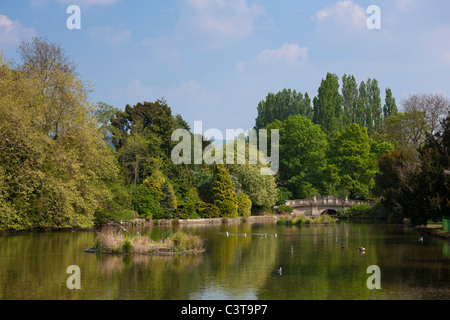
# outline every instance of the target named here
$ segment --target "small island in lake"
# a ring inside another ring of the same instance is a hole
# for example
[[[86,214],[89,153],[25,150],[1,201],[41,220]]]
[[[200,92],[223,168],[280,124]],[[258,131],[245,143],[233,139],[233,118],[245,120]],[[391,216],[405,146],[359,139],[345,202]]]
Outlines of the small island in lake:
[[[124,234],[122,231],[111,228],[105,228],[98,234],[93,248],[87,249],[84,251],[90,253],[113,254],[122,254],[171,255],[189,253],[201,253],[205,251],[203,239],[198,236],[180,232],[173,233],[166,237],[158,241],[152,240],[148,235],[132,234]]]

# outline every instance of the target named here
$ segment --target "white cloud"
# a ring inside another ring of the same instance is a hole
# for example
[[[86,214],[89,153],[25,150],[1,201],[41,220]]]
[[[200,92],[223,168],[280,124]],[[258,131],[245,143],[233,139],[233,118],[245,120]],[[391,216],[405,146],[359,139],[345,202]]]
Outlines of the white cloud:
[[[278,49],[273,50],[267,49],[263,50],[257,55],[257,59],[259,62],[264,64],[276,62],[284,62],[291,65],[294,65],[307,58],[309,49],[305,47],[301,47],[295,43],[293,44],[284,44]]]
[[[256,20],[264,13],[264,9],[261,5],[254,3],[248,3],[247,0],[218,0],[214,1],[202,0],[185,0],[181,18],[178,23],[180,30],[186,30],[193,31],[196,36],[205,37],[209,37],[209,40],[214,40],[215,45],[225,42],[244,39],[252,34]]]
[[[63,3],[70,5],[77,5],[81,7],[88,7],[96,5],[107,6],[114,4],[121,1],[122,0],[58,0],[58,2]]]
[[[89,7],[97,5],[103,6],[107,6],[112,5],[121,1],[123,0],[30,0],[30,3],[29,1],[31,7],[44,7],[50,4],[51,2],[55,2],[70,5],[77,5],[81,7]]]
[[[324,22],[329,21],[336,25],[345,26],[356,29],[357,30],[366,29],[366,24],[367,18],[365,10],[360,6],[352,1],[348,0],[343,1],[337,1],[333,6],[329,6],[325,8],[318,11],[315,16],[314,19],[319,22]]]
[[[37,34],[33,28],[29,28],[25,27],[18,21],[13,21],[6,16],[0,14],[0,45],[5,47],[10,46],[14,46],[18,44],[22,40],[28,39]]]

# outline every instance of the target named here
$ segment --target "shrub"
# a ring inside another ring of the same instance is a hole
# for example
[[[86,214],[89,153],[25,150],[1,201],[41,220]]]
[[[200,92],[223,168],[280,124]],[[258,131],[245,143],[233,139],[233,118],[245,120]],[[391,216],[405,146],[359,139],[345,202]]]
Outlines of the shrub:
[[[214,171],[211,182],[211,197],[214,204],[219,210],[221,217],[229,217],[233,218],[238,216],[238,201],[237,197],[231,177],[227,169],[221,164],[217,164]]]
[[[293,208],[289,206],[283,204],[278,207],[278,212],[281,214],[288,213],[292,212]]]
[[[243,192],[241,192],[238,197],[238,215],[246,217],[251,215],[252,202],[248,196],[248,195]]]
[[[128,253],[132,253],[133,251],[133,247],[130,240],[128,236],[125,239],[125,240],[122,245],[122,248],[123,252]]]
[[[160,206],[158,201],[157,196],[152,190],[144,185],[139,186],[131,188],[130,193],[132,197],[132,206],[134,210],[138,213],[141,218],[150,219],[154,218],[159,219],[164,218],[164,210]]]
[[[217,218],[220,216],[220,212],[218,208],[213,204],[202,202],[200,202],[196,204],[198,213],[198,217],[199,216],[203,218]]]
[[[176,212],[174,217],[180,219],[194,219],[198,218],[198,216],[196,208],[194,204],[189,204],[185,205],[178,205]]]
[[[172,242],[173,249],[175,252],[179,252],[192,250],[196,250],[201,249],[203,243],[202,239],[198,236],[189,235],[185,233],[180,232],[176,232],[171,235],[168,239]]]
[[[338,211],[338,213],[339,217],[343,218],[360,217],[366,216],[370,216],[371,211],[373,206],[361,204],[363,205],[359,205],[353,206],[344,211]]]

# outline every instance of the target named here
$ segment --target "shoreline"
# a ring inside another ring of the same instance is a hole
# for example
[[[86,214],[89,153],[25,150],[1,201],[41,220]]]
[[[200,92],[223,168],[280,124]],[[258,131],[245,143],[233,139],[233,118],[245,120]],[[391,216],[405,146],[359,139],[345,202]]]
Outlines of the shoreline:
[[[416,229],[426,233],[435,237],[447,240],[450,240],[450,232],[446,231],[443,230],[442,227],[438,226],[419,226],[414,228],[416,228]]]
[[[143,252],[135,252],[129,253],[123,252],[103,251],[101,252],[94,248],[88,248],[90,249],[85,249],[84,252],[89,253],[99,254],[114,255],[144,255],[149,256],[153,255],[164,256],[172,256],[186,254],[198,254],[203,253],[207,250],[206,249],[194,250],[182,251],[178,252],[172,251],[165,251]]]

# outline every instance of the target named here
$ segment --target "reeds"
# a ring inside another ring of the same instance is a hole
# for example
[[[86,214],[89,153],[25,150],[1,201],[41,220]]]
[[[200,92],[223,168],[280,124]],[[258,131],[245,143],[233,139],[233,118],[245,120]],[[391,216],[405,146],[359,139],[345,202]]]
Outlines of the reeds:
[[[125,234],[121,231],[114,229],[106,228],[97,234],[97,238],[94,247],[97,252],[106,253],[136,253],[141,254],[159,252],[176,252],[197,251],[203,249],[203,240],[198,236],[193,235],[181,232],[172,233],[157,241],[152,240],[148,235],[129,235]]]

